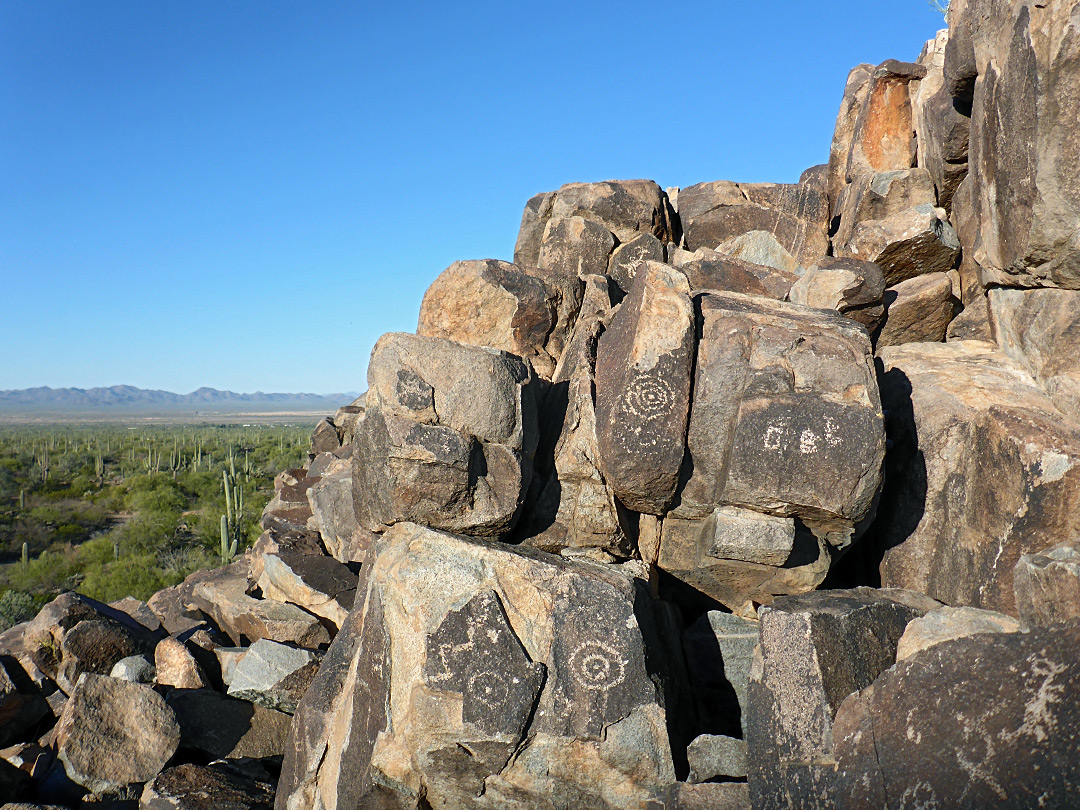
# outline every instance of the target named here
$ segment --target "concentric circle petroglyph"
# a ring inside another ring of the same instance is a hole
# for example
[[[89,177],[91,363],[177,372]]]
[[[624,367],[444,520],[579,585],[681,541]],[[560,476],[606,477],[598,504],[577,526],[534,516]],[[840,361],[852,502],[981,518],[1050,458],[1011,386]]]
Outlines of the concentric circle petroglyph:
[[[576,683],[588,690],[601,691],[608,690],[625,681],[627,662],[613,646],[597,641],[588,641],[577,647],[569,657],[570,673]]]
[[[627,414],[642,420],[650,420],[667,414],[674,402],[674,392],[669,382],[659,377],[649,377],[638,378],[630,385],[623,398],[624,406]]]

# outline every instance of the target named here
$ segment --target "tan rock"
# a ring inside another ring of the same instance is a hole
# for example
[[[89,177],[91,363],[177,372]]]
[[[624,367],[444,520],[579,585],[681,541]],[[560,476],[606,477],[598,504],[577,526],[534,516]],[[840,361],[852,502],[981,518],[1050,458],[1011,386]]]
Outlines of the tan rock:
[[[1073,541],[1059,544],[1051,548],[1022,556],[1017,563],[1014,573],[1014,588],[1018,615],[1027,626],[1055,624],[1080,617],[1080,542]]]
[[[158,643],[154,651],[154,658],[156,670],[156,682],[160,685],[169,686],[180,689],[200,689],[210,686],[207,677],[195,659],[182,642],[175,638],[168,638]]]
[[[934,273],[914,277],[887,289],[884,296],[887,307],[885,321],[877,337],[876,346],[879,350],[885,347],[918,342],[941,342],[945,340],[948,327],[960,308],[959,300],[953,295],[953,285],[947,273]]]
[[[1020,631],[1020,623],[1015,618],[997,612],[968,607],[955,608],[946,606],[929,611],[924,615],[911,621],[907,626],[897,645],[896,660],[901,661],[923,650],[943,642],[980,633],[1010,633]]]

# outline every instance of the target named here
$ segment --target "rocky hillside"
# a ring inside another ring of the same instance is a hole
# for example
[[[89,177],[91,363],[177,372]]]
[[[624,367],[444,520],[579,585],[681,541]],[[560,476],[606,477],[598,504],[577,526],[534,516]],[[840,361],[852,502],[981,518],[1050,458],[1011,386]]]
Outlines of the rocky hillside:
[[[854,67],[845,86],[829,160],[790,185],[713,182],[672,190],[641,180],[566,185],[527,201],[513,261],[461,261],[447,268],[424,295],[417,333],[383,336],[370,358],[367,394],[317,427],[308,467],[282,472],[257,545],[242,559],[139,602],[105,605],[68,593],[0,638],[0,795],[71,807],[477,810],[1077,807],[1080,785],[1080,142],[1080,2],[953,0],[948,28],[916,60]]]

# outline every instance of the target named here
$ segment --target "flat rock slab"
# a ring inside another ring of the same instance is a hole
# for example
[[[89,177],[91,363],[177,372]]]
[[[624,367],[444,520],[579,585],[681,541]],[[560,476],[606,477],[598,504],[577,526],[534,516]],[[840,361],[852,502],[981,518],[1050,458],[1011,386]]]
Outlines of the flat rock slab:
[[[263,758],[283,755],[291,721],[291,715],[208,689],[175,691],[168,696],[168,704],[175,712],[181,731],[180,748],[199,752],[213,759]]]
[[[232,671],[227,694],[291,714],[317,673],[321,656],[309,650],[292,647],[262,638],[251,645]]]
[[[116,791],[134,783],[146,782],[158,774],[175,752],[180,742],[180,729],[175,714],[155,691],[148,686],[92,674],[84,674],[80,678],[61,716],[56,733],[57,753],[70,779],[93,792],[106,793]]]
[[[274,554],[266,554],[263,558],[263,572],[258,581],[263,597],[296,605],[317,616],[324,618],[337,629],[342,625],[353,602],[357,577],[349,567],[328,556],[299,554],[280,551]]]
[[[1019,621],[1005,614],[968,607],[955,608],[946,606],[932,610],[908,623],[903,635],[897,645],[896,660],[900,661],[939,643],[980,633],[1004,633],[1017,632],[1021,629]]]
[[[402,523],[382,538],[375,564],[362,572],[362,594],[298,710],[281,777],[278,802],[283,809],[346,799],[355,807],[372,808],[400,802],[411,807],[422,791],[433,808],[639,807],[675,781],[664,716],[644,655],[643,634],[651,631],[652,614],[634,603],[643,586],[617,567],[575,563],[542,552],[470,540]]]

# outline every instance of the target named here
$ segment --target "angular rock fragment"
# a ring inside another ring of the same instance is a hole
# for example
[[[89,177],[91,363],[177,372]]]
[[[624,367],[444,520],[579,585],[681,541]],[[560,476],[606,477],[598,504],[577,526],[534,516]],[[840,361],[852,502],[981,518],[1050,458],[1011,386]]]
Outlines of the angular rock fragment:
[[[850,259],[824,257],[810,267],[790,288],[788,299],[793,303],[816,308],[836,310],[846,317],[863,325],[873,336],[884,317],[885,280],[880,267],[874,263]]]
[[[309,650],[291,647],[262,638],[251,645],[232,671],[228,692],[230,696],[241,698],[268,708],[292,714],[300,700],[317,673],[321,656]]]
[[[720,735],[701,735],[692,741],[687,752],[690,765],[689,782],[698,783],[720,779],[737,779],[745,777],[747,772],[746,755],[746,744],[743,740]]]
[[[175,712],[181,733],[180,748],[199,752],[213,759],[263,758],[283,755],[291,721],[290,715],[241,699],[227,696],[210,689],[175,691],[168,696],[168,704]]]
[[[180,739],[180,730],[174,713],[160,696],[148,686],[93,674],[82,674],[60,719],[56,734],[57,753],[71,779],[93,792],[106,793],[149,780],[158,774],[176,750]]]
[[[945,340],[948,326],[960,309],[960,303],[953,293],[952,279],[945,273],[931,273],[909,279],[889,288],[885,293],[886,311],[885,322],[877,336],[876,345],[879,351],[885,347],[920,342],[941,342]]]
[[[904,170],[914,167],[916,162],[916,144],[911,102],[910,85],[926,76],[927,70],[923,65],[888,60],[875,68],[870,75],[864,91],[865,95],[856,119],[847,160],[846,178],[849,182],[860,174]]]
[[[1062,544],[1020,557],[1014,571],[1014,590],[1018,615],[1025,625],[1049,625],[1080,617],[1080,543],[1074,542]]]
[[[202,810],[206,808],[218,808],[224,810],[271,810],[274,805],[274,785],[270,782],[257,779],[225,764],[212,763],[208,766],[182,764],[164,771],[147,784],[142,793],[139,805],[140,810]]]
[[[617,568],[569,562],[555,556],[456,537],[401,523],[386,533],[374,564],[362,571],[362,595],[298,710],[279,785],[278,806],[282,810],[347,799],[351,806],[414,806],[422,795],[432,808],[599,806],[618,808],[640,807],[675,781],[665,722],[642,643],[651,626],[634,603],[640,585]]]
[[[826,188],[830,204],[830,230],[834,229],[832,225],[833,217],[838,216],[837,209],[842,190],[848,181],[848,164],[857,121],[870,89],[872,77],[875,67],[869,64],[861,64],[851,69],[848,75],[842,100],[835,124],[828,167]]]
[[[797,278],[804,272],[805,266],[783,246],[773,233],[763,230],[754,230],[739,235],[719,243],[716,247],[716,252],[748,264],[770,267],[789,277]]]
[[[514,252],[514,263],[523,267],[537,267],[541,240],[546,224],[551,215],[551,208],[556,192],[544,192],[529,199],[525,207]]]
[[[980,633],[1008,633],[1020,631],[1020,625],[1017,620],[1004,614],[967,607],[955,608],[946,606],[929,611],[909,623],[897,645],[896,660],[900,661],[939,643]]]
[[[64,634],[60,646],[60,660],[56,675],[57,684],[69,695],[83,672],[108,676],[116,662],[133,655],[149,653],[154,646],[147,630],[142,637],[120,623],[108,618],[94,617],[79,622]]]
[[[771,608],[761,610],[760,646],[751,671],[746,718],[750,794],[754,808],[787,807],[833,754],[833,720],[845,696],[871,685],[876,677],[895,662],[896,646],[909,622],[940,604],[914,592],[861,588],[848,591],[820,591],[776,600]]]
[[[639,272],[628,295],[597,344],[595,381],[597,438],[602,474],[623,504],[637,511],[662,515],[674,495],[684,451],[689,401],[694,332],[694,319],[686,277],[671,267],[649,262]]]
[[[677,267],[687,276],[692,292],[703,290],[717,290],[764,296],[780,300],[784,300],[798,276],[786,270],[742,260],[707,248],[700,248],[692,253],[687,251],[673,251],[672,264]]]
[[[849,245],[857,226],[861,223],[890,219],[920,205],[934,206],[936,202],[935,189],[929,173],[924,169],[915,169],[859,174],[843,189],[838,205],[839,223],[833,237],[834,245]]]
[[[265,507],[261,516],[260,523],[263,529],[275,528],[281,531],[305,531],[312,516],[307,497],[307,490],[319,481],[319,476],[309,476],[304,468],[296,468],[279,473],[275,480],[275,495]]]
[[[578,216],[565,217],[555,217],[549,220],[543,232],[537,263],[539,269],[548,275],[573,279],[585,275],[606,273],[615,243],[613,235],[604,225]]]
[[[265,598],[296,605],[309,612],[326,620],[335,627],[340,627],[348,613],[355,593],[356,575],[345,565],[330,557],[291,548],[286,544],[280,544],[275,551],[260,555],[261,571],[257,583]]]
[[[332,419],[327,417],[318,422],[311,436],[311,452],[315,455],[332,452],[341,446],[340,437]]]
[[[421,305],[417,334],[502,350],[519,356],[544,378],[550,378],[566,344],[581,304],[582,284],[574,274],[554,274],[542,276],[535,271],[497,260],[456,262],[446,269],[427,290]]]
[[[180,689],[200,689],[210,686],[206,675],[193,656],[182,642],[175,638],[168,638],[158,643],[154,651],[157,684]]]
[[[137,683],[153,683],[156,675],[155,664],[144,655],[137,655],[122,659],[115,664],[109,674],[110,677]]]
[[[25,742],[28,734],[32,732],[38,723],[49,714],[49,706],[39,691],[29,680],[16,661],[4,655],[0,660],[0,746],[6,746],[20,742]]]
[[[882,220],[869,220],[856,224],[849,242],[835,246],[838,256],[875,262],[881,267],[887,284],[891,286],[919,275],[947,271],[955,267],[960,257],[960,243],[954,230],[947,220],[943,209],[924,204],[906,210]]]
[[[436,339],[398,333],[382,336],[373,351],[368,371],[369,382],[368,409],[353,454],[354,504],[360,524],[371,531],[380,530],[397,522],[411,521],[481,536],[497,536],[512,529],[518,518],[530,478],[537,439],[536,404],[531,376],[520,360],[503,352]]]
[[[629,290],[639,266],[646,261],[665,262],[666,253],[663,243],[650,233],[641,233],[629,241],[616,247],[610,258],[608,274],[624,292]]]
[[[882,584],[921,591],[954,606],[972,606],[1015,615],[1013,569],[1022,555],[1038,551],[1066,536],[1080,536],[1080,514],[1074,506],[1080,499],[1080,427],[1064,418],[1028,375],[992,345],[971,340],[943,344],[921,343],[883,349],[882,402],[889,413],[888,430],[895,447],[887,459],[886,482],[870,544],[863,543],[864,551],[877,550]]]
[[[352,465],[349,459],[334,459],[323,472],[318,483],[308,489],[307,495],[312,514],[312,520],[328,553],[338,561],[344,563],[364,561],[372,541],[372,533],[360,527],[356,519],[352,497]]]
[[[563,186],[557,191],[552,203],[551,218],[579,217],[602,225],[616,237],[620,243],[627,243],[643,232],[651,234],[662,242],[677,241],[669,204],[665,194],[655,182],[647,180],[626,180],[592,183],[571,183]]]

